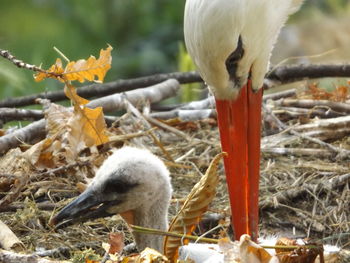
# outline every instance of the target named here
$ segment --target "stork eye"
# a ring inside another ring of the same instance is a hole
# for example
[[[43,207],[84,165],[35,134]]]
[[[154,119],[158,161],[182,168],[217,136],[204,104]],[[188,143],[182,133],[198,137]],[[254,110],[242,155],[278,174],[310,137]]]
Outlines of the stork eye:
[[[226,68],[229,74],[232,79],[235,79],[236,75],[237,67],[238,67],[238,63],[242,58],[244,54],[244,52],[242,40],[241,36],[239,36],[237,47],[228,57],[225,62]]]
[[[109,179],[111,180],[107,180],[107,181],[102,188],[102,192],[105,194],[112,193],[118,193],[123,194],[131,190],[139,184],[136,183],[132,183],[128,181],[120,179]]]

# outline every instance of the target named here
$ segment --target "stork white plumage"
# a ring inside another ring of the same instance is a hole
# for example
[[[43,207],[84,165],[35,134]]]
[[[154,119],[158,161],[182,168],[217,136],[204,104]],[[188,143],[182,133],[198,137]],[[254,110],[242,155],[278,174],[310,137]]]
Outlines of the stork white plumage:
[[[243,234],[249,234],[256,241],[258,233],[258,202],[260,151],[261,104],[263,80],[269,66],[270,55],[280,30],[290,14],[298,10],[304,0],[186,0],[184,23],[185,42],[188,50],[202,77],[215,97],[222,148],[228,155],[224,161],[232,214],[232,222],[237,240]]]

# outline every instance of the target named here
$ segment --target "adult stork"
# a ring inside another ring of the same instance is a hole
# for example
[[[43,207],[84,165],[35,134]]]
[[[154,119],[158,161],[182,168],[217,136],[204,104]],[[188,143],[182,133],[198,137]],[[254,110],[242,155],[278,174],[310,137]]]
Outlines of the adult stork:
[[[259,184],[260,150],[261,109],[263,80],[269,66],[270,55],[280,30],[290,14],[298,10],[304,0],[187,0],[185,8],[184,25],[185,40],[187,49],[204,80],[215,97],[222,150],[228,153],[224,161],[232,214],[232,222],[235,232],[235,239],[239,239],[242,234],[250,234],[253,240],[257,240],[258,232],[258,202]]]

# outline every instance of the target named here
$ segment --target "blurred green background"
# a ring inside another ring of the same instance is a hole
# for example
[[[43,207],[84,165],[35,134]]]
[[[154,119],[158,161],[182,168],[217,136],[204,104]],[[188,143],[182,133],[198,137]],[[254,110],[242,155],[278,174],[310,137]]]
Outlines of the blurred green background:
[[[182,23],[185,0],[98,0],[25,0],[21,1],[5,0],[0,0],[0,48],[7,50],[23,61],[47,68],[60,56],[53,50],[54,45],[60,50],[71,60],[86,58],[90,55],[98,56],[100,48],[105,48],[108,43],[114,47],[112,69],[108,72],[106,82],[120,78],[137,77],[157,73],[191,69],[191,65],[181,44],[183,40]],[[287,57],[296,56],[302,56],[290,63],[330,61],[349,61],[350,33],[350,0],[307,0],[302,10],[292,18],[282,34],[273,57],[273,63],[277,64]],[[5,59],[0,58],[0,99],[58,89],[63,86],[54,80],[48,80],[36,84],[32,78],[33,72],[17,68]],[[336,49],[327,53],[330,49]]]

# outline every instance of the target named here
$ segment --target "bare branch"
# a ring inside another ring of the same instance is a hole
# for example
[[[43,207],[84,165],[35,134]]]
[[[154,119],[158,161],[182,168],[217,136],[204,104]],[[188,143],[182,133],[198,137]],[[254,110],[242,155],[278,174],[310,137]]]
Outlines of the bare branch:
[[[29,64],[24,62],[23,61],[18,59],[9,52],[10,51],[0,49],[0,55],[5,58],[12,62],[15,65],[20,68],[24,68],[30,70],[38,72],[45,72],[44,70],[34,65]]]
[[[330,77],[350,77],[350,64],[330,65],[320,65],[306,64],[304,65],[300,65],[280,66],[273,69],[267,74],[266,78],[270,80],[275,80],[281,83],[288,83],[301,80],[306,78],[311,79]]]
[[[77,89],[77,94],[87,99],[94,97],[101,97],[113,94],[118,93],[124,92],[146,87],[157,84],[169,79],[174,79],[178,80],[180,84],[187,83],[200,82],[202,81],[198,73],[194,72],[174,72],[176,73],[160,74],[154,75],[132,79],[120,80],[102,84],[94,84],[78,88]],[[0,101],[0,107],[17,107],[30,105],[35,104],[35,100],[39,98],[47,99],[53,102],[67,100],[67,98],[62,89],[61,91],[48,92],[44,92],[37,94],[26,96],[14,98],[10,98]]]
[[[136,90],[127,92],[122,94],[117,94],[108,96],[94,100],[88,103],[87,106],[91,108],[95,108],[99,106],[103,107],[104,112],[108,112],[118,110],[124,108],[123,98],[125,98],[133,104],[136,105],[140,101],[149,101],[152,103],[157,102],[170,97],[175,96],[180,87],[179,82],[174,79],[170,79],[163,82],[150,87]]]
[[[19,263],[17,262],[26,263],[70,263],[70,261],[65,261],[51,260],[43,258],[41,258],[38,256],[34,254],[30,254],[26,255],[8,251],[0,249],[0,262],[7,263]]]
[[[84,98],[99,97],[145,87],[173,78],[178,80],[182,84],[199,82],[203,82],[203,81],[197,72],[173,72],[175,73],[161,74],[157,74],[149,76],[132,79],[123,80],[123,79],[103,84],[94,84],[82,87],[77,89],[78,94]],[[281,66],[277,67],[267,74],[265,86],[264,88],[271,88],[277,85],[307,79],[329,77],[350,77],[350,65],[345,64],[343,65],[303,65]],[[45,92],[28,96],[14,98],[10,98],[0,101],[0,107],[14,107],[25,106],[34,104],[37,98],[46,98],[53,102],[67,99],[63,91],[56,91],[54,92]]]
[[[120,109],[123,107],[123,97],[126,97],[129,101],[135,105],[140,101],[144,100],[148,100],[152,102],[157,102],[159,101],[175,95],[177,91],[180,87],[178,82],[174,79],[170,79],[162,83],[146,88],[127,92],[123,94],[118,94],[95,100],[91,101],[88,106],[93,108],[99,106],[104,108],[104,111],[112,111]],[[23,142],[27,143],[31,142],[45,138],[46,133],[45,128],[46,121],[43,118],[42,120],[34,122],[31,124],[10,134],[5,135],[0,137],[0,154],[4,153],[10,149],[18,146]]]

